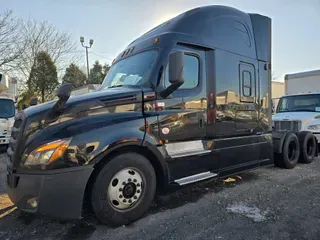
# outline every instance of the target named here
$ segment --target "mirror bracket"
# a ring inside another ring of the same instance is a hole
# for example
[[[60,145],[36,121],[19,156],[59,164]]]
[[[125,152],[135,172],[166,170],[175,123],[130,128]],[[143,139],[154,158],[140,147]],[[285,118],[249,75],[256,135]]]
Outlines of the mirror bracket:
[[[34,106],[38,104],[38,99],[35,97],[31,99],[29,103],[30,106]]]

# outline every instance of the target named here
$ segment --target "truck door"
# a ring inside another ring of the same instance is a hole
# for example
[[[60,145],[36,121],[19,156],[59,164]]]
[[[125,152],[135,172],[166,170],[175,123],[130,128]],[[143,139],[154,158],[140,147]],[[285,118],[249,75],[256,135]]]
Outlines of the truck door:
[[[178,45],[176,50],[182,50],[185,52],[184,63],[184,74],[185,82],[179,89],[172,93],[170,97],[161,100],[157,100],[157,104],[159,112],[159,134],[161,139],[170,141],[189,141],[198,139],[202,139],[205,135],[205,116],[206,110],[205,75],[202,70],[204,62],[203,55],[204,57],[204,51]],[[166,66],[164,77],[165,88],[170,85],[168,78],[168,69]]]
[[[159,139],[166,141],[166,148],[169,155],[173,160],[168,162],[169,166],[170,174],[173,179],[199,173],[203,171],[208,171],[210,163],[208,160],[199,156],[206,153],[203,140],[206,134],[207,109],[206,86],[205,50],[200,48],[180,45],[177,45],[176,50],[185,52],[184,63],[184,76],[185,82],[179,89],[172,93],[171,97],[164,99],[156,100],[159,118]],[[168,67],[165,68],[162,81],[165,83],[165,87],[169,86],[168,75]]]

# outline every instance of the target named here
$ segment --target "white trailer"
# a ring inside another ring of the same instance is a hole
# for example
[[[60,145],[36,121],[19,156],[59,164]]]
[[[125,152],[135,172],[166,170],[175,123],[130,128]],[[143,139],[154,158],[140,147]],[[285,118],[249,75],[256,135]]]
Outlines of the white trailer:
[[[17,83],[16,79],[12,78],[10,78],[6,75],[0,74],[0,146],[9,144],[10,137],[14,122],[14,118],[16,113],[15,103],[17,100],[18,92],[17,87]]]
[[[320,94],[320,70],[313,70],[315,71],[310,71],[291,74],[286,74],[285,77],[285,95],[297,94],[306,93],[314,93],[319,92]]]

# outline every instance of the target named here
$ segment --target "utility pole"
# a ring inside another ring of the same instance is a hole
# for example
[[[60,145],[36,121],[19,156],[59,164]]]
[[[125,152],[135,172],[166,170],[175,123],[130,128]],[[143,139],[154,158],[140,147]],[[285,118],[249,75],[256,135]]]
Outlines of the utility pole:
[[[90,39],[89,44],[89,46],[85,46],[84,43],[84,38],[82,35],[80,38],[81,45],[86,49],[86,53],[87,69],[87,84],[90,84],[89,75],[89,66],[88,53],[88,49],[92,47],[93,43],[93,39]]]

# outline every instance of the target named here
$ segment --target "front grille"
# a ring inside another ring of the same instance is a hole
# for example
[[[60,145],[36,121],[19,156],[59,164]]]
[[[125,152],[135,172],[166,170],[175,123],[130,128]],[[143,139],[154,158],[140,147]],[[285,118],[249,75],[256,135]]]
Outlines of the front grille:
[[[14,164],[18,161],[15,159],[19,158],[21,149],[21,142],[23,138],[23,134],[26,120],[26,115],[22,112],[20,112],[15,118],[15,120],[10,139],[9,146],[7,152],[9,156],[9,158],[7,162],[8,168],[14,168],[16,164]]]
[[[301,128],[301,121],[274,121],[274,130],[289,130],[295,132],[299,132]]]

